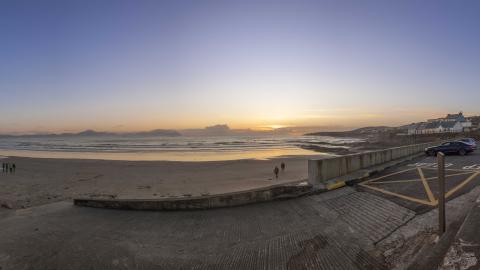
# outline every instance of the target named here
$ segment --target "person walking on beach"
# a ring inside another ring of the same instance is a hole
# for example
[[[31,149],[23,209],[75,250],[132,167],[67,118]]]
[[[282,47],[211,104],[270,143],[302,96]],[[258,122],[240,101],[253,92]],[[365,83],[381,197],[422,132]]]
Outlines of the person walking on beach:
[[[10,168],[10,173],[13,173],[13,167],[11,165],[10,167],[9,170]]]
[[[275,166],[274,171],[274,173],[277,179],[278,179],[279,169],[277,166]]]
[[[15,173],[16,169],[16,167],[15,163],[13,163],[12,168],[13,169],[13,173]]]
[[[282,173],[284,171],[286,166],[284,162],[281,163],[281,167]]]

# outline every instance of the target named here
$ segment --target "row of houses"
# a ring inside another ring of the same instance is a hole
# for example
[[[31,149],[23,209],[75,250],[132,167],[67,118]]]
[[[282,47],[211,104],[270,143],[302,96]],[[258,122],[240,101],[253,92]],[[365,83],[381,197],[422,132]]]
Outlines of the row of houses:
[[[444,118],[435,119],[431,119],[426,122],[415,123],[408,126],[408,135],[419,134],[447,133],[456,133],[468,131],[472,130],[472,121],[464,116],[462,112],[456,114],[449,114]]]

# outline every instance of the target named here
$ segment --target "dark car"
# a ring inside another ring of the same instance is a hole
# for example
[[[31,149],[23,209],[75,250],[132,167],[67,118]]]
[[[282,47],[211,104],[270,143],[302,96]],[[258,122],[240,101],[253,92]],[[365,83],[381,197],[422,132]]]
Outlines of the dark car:
[[[453,141],[451,142],[447,142],[442,144],[438,146],[430,147],[425,149],[425,153],[432,156],[438,154],[436,153],[441,152],[445,154],[459,154],[463,156],[464,155],[472,152],[475,150],[473,146],[463,142],[457,141]]]

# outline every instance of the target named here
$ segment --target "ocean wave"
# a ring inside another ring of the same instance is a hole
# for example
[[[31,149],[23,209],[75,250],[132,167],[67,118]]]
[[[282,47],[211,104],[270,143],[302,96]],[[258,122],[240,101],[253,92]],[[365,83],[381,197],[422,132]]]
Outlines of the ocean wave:
[[[348,149],[351,143],[359,142],[361,140],[329,137],[315,137],[307,136],[295,137],[289,136],[275,137],[269,136],[261,137],[237,136],[235,137],[211,137],[203,138],[199,137],[191,138],[186,137],[166,138],[130,138],[126,139],[108,138],[95,139],[87,138],[57,139],[45,138],[0,139],[0,149],[13,150],[45,151],[62,152],[99,152],[114,153],[177,152],[236,152],[300,148],[305,149],[318,149],[341,148]]]

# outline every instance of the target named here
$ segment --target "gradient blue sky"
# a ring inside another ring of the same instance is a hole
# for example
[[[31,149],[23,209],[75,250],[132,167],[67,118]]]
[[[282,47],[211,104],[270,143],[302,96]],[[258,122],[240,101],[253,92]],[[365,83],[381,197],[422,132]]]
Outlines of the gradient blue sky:
[[[74,131],[88,128],[123,131],[159,128],[187,128],[226,123],[235,128],[254,128],[275,125],[354,127],[379,124],[398,125],[463,110],[468,114],[480,114],[480,1],[210,1],[67,1],[42,1],[0,0],[0,128],[0,132]]]

